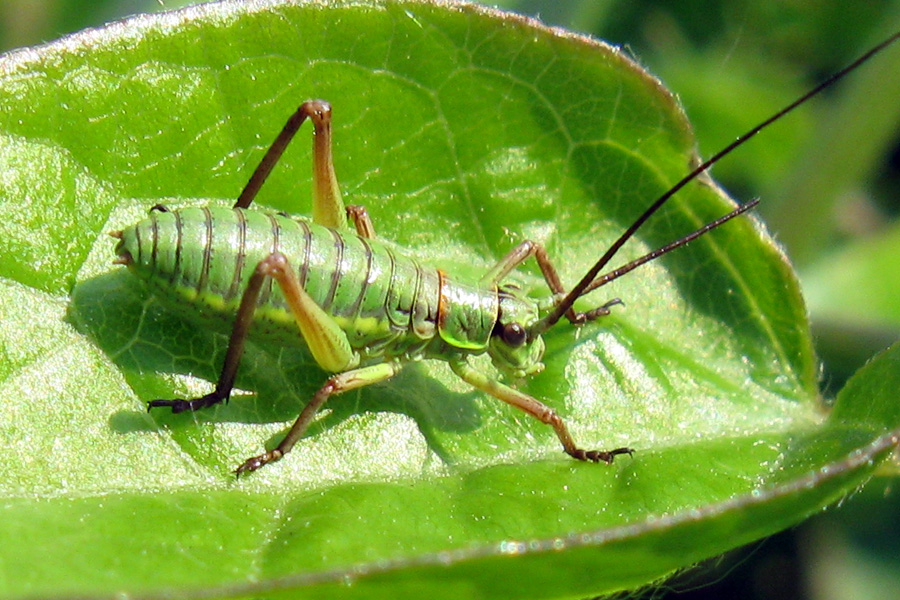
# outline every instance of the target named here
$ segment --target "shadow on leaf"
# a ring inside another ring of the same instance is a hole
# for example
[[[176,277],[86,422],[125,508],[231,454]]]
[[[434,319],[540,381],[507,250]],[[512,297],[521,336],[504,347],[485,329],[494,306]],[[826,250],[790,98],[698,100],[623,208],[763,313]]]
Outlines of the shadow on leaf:
[[[205,393],[217,379],[227,346],[227,336],[185,320],[148,295],[139,281],[123,269],[90,279],[75,286],[68,312],[68,321],[78,330],[92,339],[120,368],[131,389],[142,402],[158,398],[188,397]],[[268,353],[250,341],[246,348],[230,402],[187,415],[155,410],[151,421],[139,410],[122,410],[108,418],[110,427],[121,434],[165,428],[179,439],[178,431],[190,436],[189,430],[219,422],[258,423],[293,421],[302,407],[327,380],[328,374],[319,368],[303,348],[278,347]],[[441,433],[464,433],[478,428],[482,420],[476,402],[477,392],[459,393],[449,391],[443,384],[427,375],[418,365],[411,364],[390,381],[334,398],[326,406],[330,411],[311,425],[308,437],[332,428],[354,415],[369,412],[391,412],[406,415],[415,421],[431,449],[443,460],[453,462],[441,442]],[[272,438],[274,446],[284,436],[282,432]]]

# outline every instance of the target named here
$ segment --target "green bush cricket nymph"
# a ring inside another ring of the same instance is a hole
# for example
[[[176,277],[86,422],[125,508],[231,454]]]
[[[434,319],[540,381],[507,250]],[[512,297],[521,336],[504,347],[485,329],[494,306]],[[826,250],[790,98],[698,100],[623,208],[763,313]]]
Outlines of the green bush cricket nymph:
[[[246,460],[235,471],[239,475],[283,458],[301,438],[323,404],[333,395],[389,379],[412,359],[446,360],[453,372],[470,385],[525,412],[553,428],[566,453],[578,460],[611,463],[617,455],[634,453],[628,446],[605,450],[584,450],[575,442],[562,419],[547,405],[469,366],[467,356],[487,353],[498,370],[515,379],[540,373],[544,348],[541,334],[564,318],[577,326],[600,318],[621,301],[614,299],[584,313],[572,308],[576,300],[638,267],[692,241],[758,204],[753,200],[688,235],[605,274],[600,274],[626,241],[679,190],[754,135],[830,85],[900,37],[897,33],[784,109],[746,133],[698,167],[656,200],[612,245],[572,289],[567,291],[542,245],[528,240],[515,247],[477,281],[465,281],[438,269],[426,267],[380,242],[364,207],[344,206],[331,159],[331,107],[321,99],[306,102],[292,115],[255,170],[233,208],[196,207],[171,210],[155,205],[146,220],[111,235],[117,238],[116,259],[145,281],[151,292],[169,301],[189,306],[201,319],[233,322],[223,369],[213,392],[195,399],[151,400],[148,408],[169,407],[176,413],[208,407],[229,399],[248,335],[286,345],[305,345],[318,365],[332,375],[306,405],[284,439],[274,449]],[[312,219],[251,210],[249,206],[304,120],[314,123]],[[503,280],[518,266],[533,256],[552,294],[537,301]]]

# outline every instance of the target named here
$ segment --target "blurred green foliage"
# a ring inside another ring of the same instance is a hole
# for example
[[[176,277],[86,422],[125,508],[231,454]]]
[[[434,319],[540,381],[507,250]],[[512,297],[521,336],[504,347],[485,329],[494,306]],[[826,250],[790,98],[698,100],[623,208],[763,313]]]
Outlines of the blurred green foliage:
[[[125,17],[132,14],[179,8],[192,2],[184,0],[0,0],[0,52],[12,48],[32,45],[53,40],[63,35]]]

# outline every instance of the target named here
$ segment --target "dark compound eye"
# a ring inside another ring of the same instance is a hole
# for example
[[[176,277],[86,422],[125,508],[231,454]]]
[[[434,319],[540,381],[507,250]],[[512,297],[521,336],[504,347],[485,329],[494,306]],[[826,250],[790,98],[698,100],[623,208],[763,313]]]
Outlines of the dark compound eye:
[[[526,331],[519,323],[514,322],[503,325],[502,338],[506,344],[512,347],[521,347],[526,341],[527,336]]]

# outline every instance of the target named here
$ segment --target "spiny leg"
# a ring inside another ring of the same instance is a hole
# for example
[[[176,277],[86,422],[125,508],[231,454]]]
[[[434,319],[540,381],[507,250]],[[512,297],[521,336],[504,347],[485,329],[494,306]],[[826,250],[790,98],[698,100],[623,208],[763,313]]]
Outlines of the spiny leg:
[[[487,285],[497,285],[513,270],[530,257],[534,257],[549,288],[556,295],[565,295],[566,291],[560,280],[558,273],[550,260],[545,248],[540,244],[527,239],[515,247],[490,270],[481,279],[481,283]],[[580,324],[610,314],[609,308],[614,305],[622,303],[620,299],[616,298],[601,306],[585,313],[578,313],[571,307],[566,311],[565,316],[571,323]]]
[[[227,402],[230,396],[243,353],[246,338],[262,285],[267,278],[267,274],[258,266],[251,277],[240,303],[234,322],[221,373],[214,391],[201,397],[188,400],[180,399],[165,400],[159,399],[148,402],[148,410],[161,407],[171,407],[173,413],[178,413],[186,411],[194,411],[211,406],[223,401]]]
[[[485,375],[474,369],[463,359],[450,360],[450,368],[462,379],[474,387],[525,412],[543,423],[552,426],[564,448],[565,452],[574,458],[584,461],[602,462],[609,464],[613,462],[615,456],[623,454],[633,455],[633,449],[626,447],[622,447],[607,451],[601,451],[595,450],[587,451],[580,448],[575,443],[564,422],[553,410],[533,397],[513,389]]]
[[[239,476],[244,473],[251,472],[271,462],[277,461],[290,451],[299,439],[301,439],[317,412],[330,396],[338,394],[388,379],[397,373],[401,367],[396,361],[378,364],[349,371],[332,376],[316,393],[303,410],[285,437],[277,447],[272,450],[246,460],[235,472]]]
[[[313,221],[318,224],[338,229],[347,228],[346,214],[333,165],[331,129],[331,106],[323,100],[310,100],[303,103],[288,120],[279,134],[269,148],[235,203],[234,208],[247,208],[252,202],[267,178],[304,121],[308,118],[314,123],[313,162]]]
[[[301,286],[287,258],[279,252],[274,252],[259,263],[251,276],[237,312],[221,374],[213,392],[199,398],[188,400],[153,400],[148,403],[148,409],[160,407],[171,407],[174,413],[205,408],[228,399],[233,388],[235,378],[243,352],[246,339],[262,286],[271,277],[275,279],[287,300],[301,333],[317,363],[324,369],[333,372],[339,372],[354,368],[358,362],[358,357],[351,348],[345,334],[328,314],[318,307]]]

